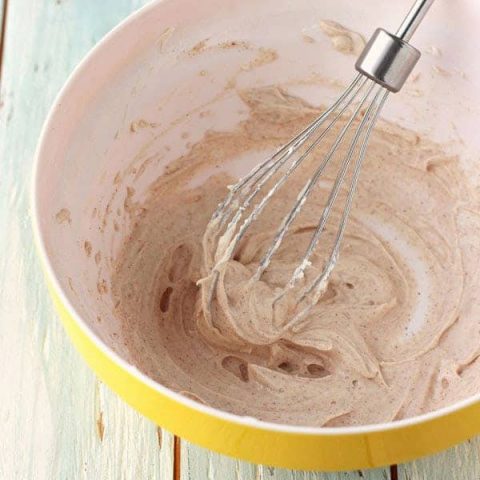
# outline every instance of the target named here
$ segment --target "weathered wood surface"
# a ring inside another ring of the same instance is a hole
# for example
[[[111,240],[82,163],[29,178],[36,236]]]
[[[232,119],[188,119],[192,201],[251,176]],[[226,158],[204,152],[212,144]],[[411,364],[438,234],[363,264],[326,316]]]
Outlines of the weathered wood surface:
[[[51,305],[33,248],[29,214],[29,191],[34,151],[42,123],[50,105],[67,76],[82,57],[106,32],[123,18],[146,2],[142,0],[8,0],[8,13],[5,19],[0,106],[0,354],[0,480],[146,479],[219,480],[352,480],[362,478],[369,480],[397,479],[408,480],[480,480],[480,442],[476,440],[436,456],[392,469],[332,474],[293,472],[248,464],[224,457],[184,442],[177,442],[175,455],[173,437],[141,417],[101,384],[85,365],[68,340]],[[4,11],[4,1],[0,0],[0,12]]]

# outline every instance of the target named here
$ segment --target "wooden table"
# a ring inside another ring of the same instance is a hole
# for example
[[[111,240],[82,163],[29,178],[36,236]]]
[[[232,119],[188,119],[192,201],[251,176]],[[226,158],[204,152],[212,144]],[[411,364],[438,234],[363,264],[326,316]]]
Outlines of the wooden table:
[[[331,474],[294,472],[243,463],[189,444],[158,428],[131,409],[103,385],[87,367],[71,345],[57,319],[46,290],[33,247],[29,208],[32,161],[41,126],[56,94],[73,68],[90,48],[112,27],[147,0],[0,0],[1,38],[0,160],[0,367],[0,480],[148,479],[241,480],[386,479],[421,480],[480,480],[480,440],[473,440],[436,456],[404,465],[370,471]]]

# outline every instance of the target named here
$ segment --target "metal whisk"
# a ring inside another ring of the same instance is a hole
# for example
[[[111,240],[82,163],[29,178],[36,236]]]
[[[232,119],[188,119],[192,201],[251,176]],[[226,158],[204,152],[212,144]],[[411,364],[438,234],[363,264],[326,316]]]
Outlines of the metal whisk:
[[[318,146],[353,103],[353,111],[326,154],[300,192],[292,208],[284,218],[251,280],[258,281],[269,265],[273,256],[280,246],[290,226],[299,213],[351,128],[358,123],[327,200],[309,245],[281,295],[293,288],[298,279],[303,278],[305,270],[311,265],[311,257],[319,242],[352,161],[353,167],[350,183],[333,246],[321,272],[310,284],[304,287],[298,299],[299,303],[308,298],[308,304],[315,304],[325,287],[338,258],[341,241],[344,233],[370,135],[389,93],[400,90],[419,59],[420,52],[407,43],[428,11],[434,0],[417,0],[395,35],[378,28],[369,41],[355,64],[358,75],[337,101],[298,135],[259,165],[232,187],[226,199],[218,207],[209,223],[204,240],[204,248],[207,252],[214,241],[214,248],[206,262],[211,278],[209,297],[212,301],[218,278],[219,266],[232,259],[238,246],[250,227],[274,195],[293,173]],[[286,170],[273,185],[267,183],[283,166]]]

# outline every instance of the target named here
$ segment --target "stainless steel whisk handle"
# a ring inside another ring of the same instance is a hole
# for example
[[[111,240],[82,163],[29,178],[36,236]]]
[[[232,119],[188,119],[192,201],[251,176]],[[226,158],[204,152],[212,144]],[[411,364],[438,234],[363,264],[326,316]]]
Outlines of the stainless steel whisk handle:
[[[408,42],[415,32],[430,8],[434,2],[434,0],[417,0],[413,6],[397,31],[396,36],[406,42]]]
[[[395,34],[390,33],[380,28],[375,31],[355,64],[357,71],[381,85],[391,92],[398,92],[402,87],[421,56],[420,52],[408,43],[434,1],[435,0],[417,0]]]

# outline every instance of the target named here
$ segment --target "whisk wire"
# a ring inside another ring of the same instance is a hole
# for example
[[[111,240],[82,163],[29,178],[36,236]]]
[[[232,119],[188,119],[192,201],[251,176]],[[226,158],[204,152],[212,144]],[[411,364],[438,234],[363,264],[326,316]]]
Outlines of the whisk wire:
[[[230,259],[247,230],[251,224],[261,213],[270,200],[281,187],[289,177],[318,145],[333,127],[349,106],[347,103],[335,116],[332,121],[311,144],[302,155],[293,162],[285,173],[275,184],[255,207],[248,217],[243,222],[235,236],[231,241],[222,261]],[[265,184],[286,162],[288,158],[281,162],[277,162],[275,165],[257,186],[250,195],[238,209],[236,214],[227,228],[227,232],[231,229],[236,227],[239,218],[248,207],[253,199],[260,191]],[[367,78],[357,87],[356,94],[366,84]],[[262,275],[257,273],[255,277]],[[325,162],[325,168],[328,162]]]
[[[373,83],[366,96],[364,102],[376,87],[377,92],[366,113],[357,128],[353,138],[350,144],[348,152],[343,162],[335,180],[332,190],[330,192],[326,205],[323,211],[318,224],[305,254],[294,273],[291,280],[292,287],[295,280],[303,276],[303,272],[309,264],[309,260],[319,241],[324,231],[324,229],[329,218],[334,204],[339,193],[349,167],[359,139],[365,126],[368,122],[382,88]],[[353,121],[356,115],[354,115],[349,123]],[[363,102],[359,107],[363,107]],[[345,128],[349,128],[348,123]]]
[[[263,175],[271,169],[273,165],[280,164],[279,167],[285,163],[326,120],[350,95],[354,90],[353,97],[357,94],[362,85],[359,85],[360,81],[366,78],[359,74],[355,78],[345,91],[332,106],[328,108],[325,112],[308,126],[299,134],[270,157],[268,158],[239,181],[232,187],[225,201],[219,205],[212,218],[216,218],[221,215],[232,202],[236,193],[245,188],[249,182],[253,179],[253,183],[250,187],[255,186],[257,182],[263,178]],[[348,100],[345,105],[348,106]],[[259,177],[255,178],[259,173]]]
[[[366,79],[362,84],[363,86],[369,82],[370,86],[355,109],[350,118],[337,137],[334,143],[325,157],[310,179],[309,179],[300,193],[294,206],[284,219],[274,238],[271,246],[261,261],[254,278],[259,279],[261,275],[269,265],[273,256],[278,249],[290,226],[301,211],[304,204],[308,198],[323,172],[333,158],[338,148],[343,141],[348,131],[366,102],[376,84]],[[329,212],[325,208],[324,213],[325,218],[321,217],[324,224],[325,223]],[[292,286],[292,281],[295,277],[295,273],[288,286]]]
[[[313,122],[289,143],[290,147],[281,149],[250,174],[239,182],[233,187],[226,201],[221,205],[211,220],[218,219],[221,214],[218,228],[223,227],[231,212],[227,209],[231,205],[233,214],[218,244],[215,258],[216,266],[230,259],[251,223],[258,217],[273,196],[286,180],[298,167],[327,134],[350,105],[351,100],[349,96],[355,97],[363,87],[368,79],[358,75],[352,82],[350,86],[334,105]],[[336,113],[333,119],[301,156],[292,163],[286,173],[270,190],[255,207],[248,217],[242,223],[237,232],[237,225],[245,211],[267,182],[292,156],[305,142],[340,106],[340,111]],[[241,189],[248,185],[247,197],[242,199]],[[234,197],[237,192],[240,198]],[[221,247],[225,247],[223,253]],[[259,177],[255,177],[259,172]]]
[[[346,201],[335,240],[333,249],[328,259],[322,272],[304,292],[299,302],[301,302],[314,291],[315,300],[311,303],[316,303],[316,299],[323,291],[324,285],[335,265],[338,259],[339,250],[351,208],[359,177],[371,133],[389,93],[383,87],[379,87],[370,106],[357,130],[348,155],[350,162],[359,139],[363,135],[363,139],[361,143],[358,157],[355,163],[354,169]],[[302,263],[311,256],[318,243],[322,230],[318,228],[319,234],[315,233],[309,246]],[[339,184],[343,181],[344,175],[336,180]]]

